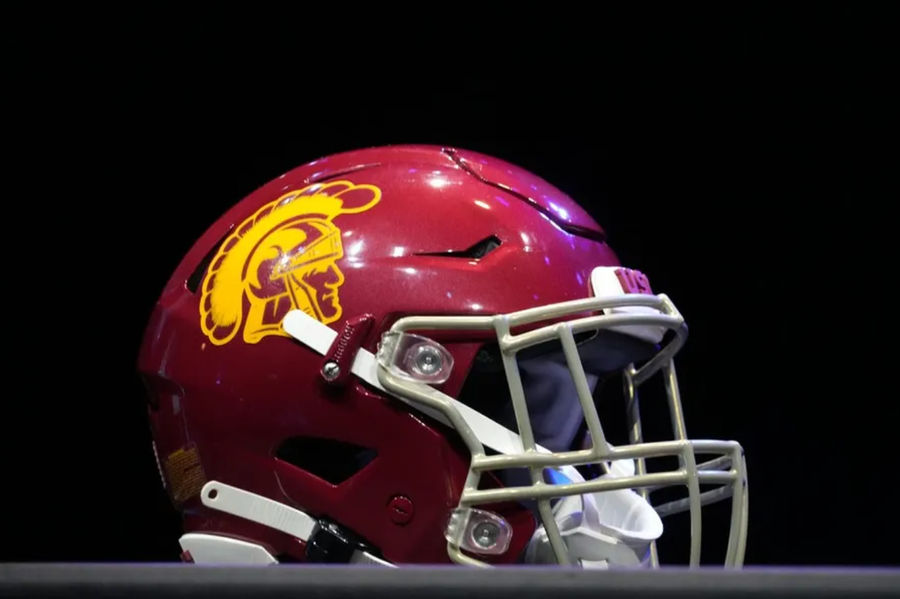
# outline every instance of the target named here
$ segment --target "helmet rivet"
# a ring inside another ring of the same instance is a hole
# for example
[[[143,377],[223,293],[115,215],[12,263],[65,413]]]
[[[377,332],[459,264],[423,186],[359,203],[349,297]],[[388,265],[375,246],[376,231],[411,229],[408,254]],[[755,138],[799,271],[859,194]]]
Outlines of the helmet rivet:
[[[436,348],[425,345],[418,348],[417,352],[413,359],[413,364],[414,370],[423,375],[428,376],[432,375],[441,369],[442,365],[442,361],[440,353]]]
[[[496,523],[489,521],[478,523],[473,529],[472,534],[475,543],[481,547],[486,548],[492,548],[497,542],[500,532],[500,528]]]
[[[337,379],[340,374],[340,367],[336,362],[332,361],[327,361],[322,367],[321,372],[326,381],[333,381]]]
[[[412,501],[408,497],[401,495],[395,495],[389,502],[387,507],[391,521],[399,525],[404,525],[411,521],[414,514],[414,507]]]

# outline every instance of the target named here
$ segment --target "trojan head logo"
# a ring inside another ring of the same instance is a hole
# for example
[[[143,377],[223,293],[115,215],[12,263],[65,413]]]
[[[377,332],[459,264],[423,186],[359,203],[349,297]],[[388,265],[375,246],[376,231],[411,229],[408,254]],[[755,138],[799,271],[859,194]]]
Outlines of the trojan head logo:
[[[245,343],[256,343],[268,335],[285,335],[280,322],[290,310],[299,309],[326,324],[339,319],[342,313],[339,297],[339,289],[345,277],[336,263],[343,255],[340,230],[333,222],[338,215],[363,212],[373,207],[381,199],[381,190],[372,185],[356,185],[348,181],[337,181],[311,186],[287,193],[263,207],[241,223],[224,242],[211,262],[203,284],[200,306],[201,328],[211,342],[217,345],[228,344],[242,328]]]

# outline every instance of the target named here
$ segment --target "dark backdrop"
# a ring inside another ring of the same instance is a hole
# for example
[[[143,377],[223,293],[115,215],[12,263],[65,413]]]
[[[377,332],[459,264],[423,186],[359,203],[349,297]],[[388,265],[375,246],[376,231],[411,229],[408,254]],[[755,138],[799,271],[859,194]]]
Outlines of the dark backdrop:
[[[273,15],[257,20],[238,14],[92,14],[8,16],[2,41],[7,152],[4,234],[6,377],[2,496],[5,525],[0,560],[168,560],[177,557],[178,523],[158,483],[134,362],[145,321],[172,268],[209,223],[255,187],[297,165],[330,153],[364,146],[408,142],[454,145],[494,154],[538,173],[580,201],[601,222],[624,263],[649,273],[655,289],[673,296],[689,323],[692,335],[678,362],[691,435],[740,439],[746,447],[752,484],[748,564],[898,564],[895,357],[895,227],[884,167],[896,168],[896,141],[884,134],[897,108],[887,94],[897,70],[887,15],[854,5],[783,8],[640,8],[589,15],[578,11],[482,14],[480,8],[446,4],[415,15],[372,13],[351,24],[349,7],[339,15]]]

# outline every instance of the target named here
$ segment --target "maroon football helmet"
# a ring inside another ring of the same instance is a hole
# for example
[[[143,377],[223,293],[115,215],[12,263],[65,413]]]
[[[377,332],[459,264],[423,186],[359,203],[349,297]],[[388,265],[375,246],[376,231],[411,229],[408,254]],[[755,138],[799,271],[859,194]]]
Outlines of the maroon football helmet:
[[[732,512],[725,564],[741,565],[746,535],[746,481],[742,451],[736,442],[690,440],[686,436],[673,360],[687,333],[681,316],[666,295],[654,295],[644,274],[620,266],[599,225],[570,198],[543,180],[511,164],[473,152],[441,147],[397,146],[349,152],[317,160],[278,177],[239,202],[204,233],[177,267],[152,313],[138,363],[148,387],[154,445],[165,486],[184,518],[183,557],[194,562],[270,563],[292,561],[399,564],[453,562],[467,564],[557,563],[596,567],[657,565],[655,541],[663,532],[661,515],[690,513],[692,566],[699,562],[702,505],[730,497]],[[637,388],[656,374],[663,379],[675,438],[647,443],[642,437]],[[629,418],[628,443],[611,444],[595,407],[595,390],[604,380],[624,387],[622,408]],[[681,489],[661,505],[652,505],[652,492]],[[656,459],[676,467],[653,467]]]

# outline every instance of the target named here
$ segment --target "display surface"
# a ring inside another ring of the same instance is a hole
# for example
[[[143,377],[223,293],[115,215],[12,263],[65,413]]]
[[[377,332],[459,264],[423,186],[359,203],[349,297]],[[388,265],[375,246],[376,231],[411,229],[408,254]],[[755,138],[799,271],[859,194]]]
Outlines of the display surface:
[[[900,574],[895,570],[872,568],[793,569],[785,568],[750,568],[739,571],[664,569],[648,572],[526,568],[491,570],[421,567],[401,569],[304,566],[272,568],[236,567],[193,567],[177,564],[112,565],[106,564],[0,564],[0,596],[33,597],[259,597],[399,597],[472,598],[565,596],[570,597],[627,597],[668,598],[683,597],[810,598],[897,597],[900,589]]]

